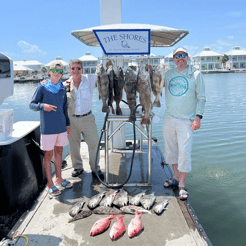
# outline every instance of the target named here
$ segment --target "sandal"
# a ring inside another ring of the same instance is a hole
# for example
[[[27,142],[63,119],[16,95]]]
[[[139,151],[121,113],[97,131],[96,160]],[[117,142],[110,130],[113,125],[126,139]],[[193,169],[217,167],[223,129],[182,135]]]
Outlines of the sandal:
[[[169,180],[165,181],[164,186],[164,188],[173,188],[177,186],[178,186],[179,182],[180,181],[175,180],[177,179],[172,178]],[[165,184],[166,183],[169,185],[165,186]]]
[[[60,190],[55,186],[50,187],[52,188],[47,188],[47,191],[49,195],[53,197],[58,196],[61,194]],[[58,191],[60,192],[57,193],[53,193],[57,191]]]
[[[180,200],[187,200],[189,196],[189,193],[188,193],[186,188],[183,186],[184,187],[179,187],[179,196]],[[187,195],[187,197],[180,197],[184,195]],[[185,191],[180,191],[183,190]]]
[[[57,184],[57,186],[62,187],[66,189],[73,187],[73,184],[69,181],[65,179],[64,179],[61,184]]]

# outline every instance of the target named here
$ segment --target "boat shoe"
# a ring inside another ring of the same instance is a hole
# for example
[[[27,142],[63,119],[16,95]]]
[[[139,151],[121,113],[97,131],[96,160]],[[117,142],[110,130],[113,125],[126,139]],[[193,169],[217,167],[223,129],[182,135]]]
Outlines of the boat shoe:
[[[69,181],[65,179],[64,179],[61,184],[57,184],[56,182],[56,184],[58,187],[62,187],[66,189],[68,189],[74,186],[73,185],[70,181]]]
[[[187,200],[189,196],[189,192],[188,194],[186,187],[182,186],[180,187],[179,188],[179,196],[180,200]],[[187,197],[182,197],[180,196],[185,196],[183,195],[187,195]],[[181,191],[181,190],[185,190],[186,191]]]
[[[166,180],[164,184],[164,188],[173,188],[177,186],[178,186],[179,183],[180,182],[173,178],[170,178],[170,180]],[[169,185],[165,186],[165,184],[166,183]]]
[[[55,186],[50,187],[52,188],[48,188],[46,189],[49,195],[53,197],[58,196],[61,194],[60,190]],[[53,193],[57,191],[58,191],[60,192],[57,193]]]

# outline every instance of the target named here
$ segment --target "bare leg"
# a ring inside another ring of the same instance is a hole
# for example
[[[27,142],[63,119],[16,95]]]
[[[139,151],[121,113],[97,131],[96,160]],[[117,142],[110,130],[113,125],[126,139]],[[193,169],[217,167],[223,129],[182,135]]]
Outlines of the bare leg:
[[[185,180],[187,173],[181,172],[180,171],[180,176],[179,187],[184,187],[185,185]],[[188,195],[184,195],[180,196],[180,197],[184,199],[188,197]],[[179,190],[182,191],[186,191],[184,190]]]
[[[54,184],[52,178],[51,161],[53,154],[53,150],[49,150],[51,151],[45,151],[43,163],[47,179],[48,184],[48,188],[50,188],[55,185]],[[60,191],[56,191],[55,193],[54,191],[54,194],[58,194],[59,192]]]

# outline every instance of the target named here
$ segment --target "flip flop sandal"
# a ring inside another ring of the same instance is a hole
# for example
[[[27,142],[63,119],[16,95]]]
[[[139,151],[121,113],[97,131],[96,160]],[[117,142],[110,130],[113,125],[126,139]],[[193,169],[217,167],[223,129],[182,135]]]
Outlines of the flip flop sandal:
[[[62,187],[66,189],[68,189],[74,186],[73,185],[70,181],[69,181],[65,179],[64,179],[61,184],[57,184],[57,186]],[[70,186],[68,185],[71,184]]]
[[[164,188],[173,188],[177,186],[178,186],[179,183],[180,182],[175,179],[171,178],[170,180],[166,180],[164,184]],[[169,184],[167,185],[169,186],[165,186],[165,183]]]
[[[184,187],[179,187],[179,196],[180,200],[184,200],[183,201],[188,199],[189,195],[189,193],[188,193],[186,188]],[[187,197],[180,197],[184,195],[187,195]],[[181,191],[181,190],[185,190],[186,191]]]
[[[52,187],[48,189],[49,188],[46,189],[48,193],[51,197],[59,196],[61,193],[59,189],[55,186],[52,186]],[[58,191],[60,192],[58,193],[53,193],[57,191]]]

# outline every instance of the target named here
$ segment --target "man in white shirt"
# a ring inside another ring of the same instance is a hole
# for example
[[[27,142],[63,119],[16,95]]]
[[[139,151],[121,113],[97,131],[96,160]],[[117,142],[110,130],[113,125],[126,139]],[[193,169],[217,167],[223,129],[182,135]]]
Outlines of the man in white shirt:
[[[83,162],[80,154],[81,132],[88,146],[89,156],[89,163],[92,171],[92,175],[96,176],[95,171],[97,170],[100,178],[104,180],[104,176],[100,169],[99,170],[98,161],[95,165],[97,149],[99,140],[98,136],[97,129],[95,122],[95,118],[91,110],[92,108],[93,90],[95,86],[96,76],[92,74],[88,75],[82,75],[83,68],[82,65],[82,61],[78,59],[70,60],[70,72],[72,76],[70,79],[65,82],[66,90],[67,88],[68,109],[68,113],[71,125],[71,133],[68,138],[69,140],[70,152],[73,168],[72,176],[75,177],[79,176],[83,171]]]

